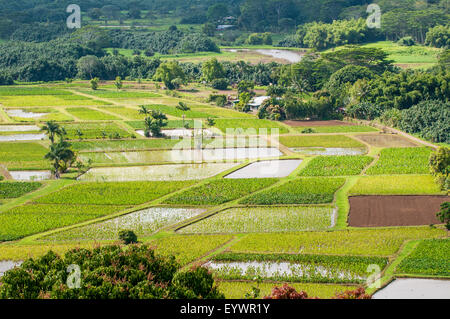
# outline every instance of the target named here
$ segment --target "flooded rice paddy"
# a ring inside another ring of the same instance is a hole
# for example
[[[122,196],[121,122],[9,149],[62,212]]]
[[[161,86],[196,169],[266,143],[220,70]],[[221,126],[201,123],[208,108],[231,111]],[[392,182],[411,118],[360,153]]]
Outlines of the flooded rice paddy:
[[[79,180],[88,181],[173,181],[192,180],[209,178],[241,164],[239,163],[206,163],[201,164],[185,164],[163,165],[159,165],[136,167],[127,167],[93,168],[79,178]]]
[[[234,179],[251,178],[271,178],[286,177],[290,175],[302,162],[302,160],[275,160],[271,161],[262,161],[251,164],[228,175],[224,178]]]
[[[21,110],[23,109],[8,109],[10,110],[5,110],[7,114],[8,115],[12,117],[28,118],[37,119],[38,119],[45,116],[49,114],[50,113],[37,113]]]
[[[39,131],[40,129],[38,126],[34,125],[0,125],[0,132],[20,132],[35,131]]]
[[[20,266],[22,262],[4,261],[0,261],[0,277],[2,277],[6,271],[10,270],[17,266]]]
[[[45,132],[41,134],[24,134],[4,135],[0,135],[0,142],[21,141],[27,141],[42,140],[46,138]]]
[[[9,173],[14,180],[21,181],[38,181],[47,180],[51,179],[51,172],[49,171],[10,171]]]
[[[384,288],[380,290],[373,295],[373,299],[450,299],[450,280],[419,279],[413,278],[398,278]]]

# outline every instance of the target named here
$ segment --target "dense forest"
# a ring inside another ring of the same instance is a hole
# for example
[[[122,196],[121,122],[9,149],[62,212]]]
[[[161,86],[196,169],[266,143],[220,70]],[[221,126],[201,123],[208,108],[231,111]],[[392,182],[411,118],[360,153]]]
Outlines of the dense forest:
[[[182,83],[206,81],[214,88],[225,88],[229,85],[248,82],[269,87],[269,92],[272,97],[260,111],[260,117],[273,119],[338,118],[344,115],[367,120],[377,119],[412,133],[419,133],[436,142],[450,142],[449,121],[449,69],[450,21],[447,0],[381,0],[377,2],[382,11],[381,28],[369,28],[366,22],[368,0],[123,0],[80,0],[83,25],[82,29],[72,30],[66,27],[66,7],[71,1],[26,0],[19,2],[0,0],[0,85],[12,84],[16,81],[32,82],[69,80],[75,78],[112,80],[118,77],[132,80],[165,78],[160,76],[163,69],[174,74],[166,84],[167,88],[179,87]],[[300,63],[290,65],[270,64],[251,64],[243,61],[218,63],[219,74],[205,74],[208,63],[174,63],[167,65],[157,54],[179,54],[201,52],[220,52],[219,46],[224,45],[259,44],[313,49]],[[438,65],[426,71],[401,70],[390,61],[387,53],[380,49],[351,46],[381,40],[392,40],[403,46],[411,46],[417,43],[443,49]],[[168,19],[168,24],[158,30],[144,27],[157,19]],[[230,23],[234,26],[229,32],[217,32],[217,25]],[[121,55],[120,49],[133,49],[133,57]],[[113,26],[118,24],[132,23],[127,28]],[[347,46],[340,50],[323,51],[340,46]],[[272,35],[277,35],[277,41],[272,41]]]

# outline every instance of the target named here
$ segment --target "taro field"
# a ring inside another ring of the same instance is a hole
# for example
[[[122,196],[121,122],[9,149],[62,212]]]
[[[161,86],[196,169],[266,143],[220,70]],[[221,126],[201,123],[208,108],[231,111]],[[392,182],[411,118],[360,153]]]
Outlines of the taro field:
[[[206,100],[212,89],[202,88],[201,95],[189,90],[177,95],[131,81],[118,91],[111,82],[101,83],[97,90],[91,90],[88,83],[75,81],[69,85],[58,83],[0,88],[0,261],[21,261],[43,255],[50,249],[61,255],[75,247],[86,248],[120,242],[119,233],[123,230],[134,231],[139,242],[154,245],[157,254],[174,257],[183,266],[201,265],[210,269],[220,290],[229,298],[242,298],[258,284],[263,298],[275,287],[286,283],[313,296],[328,298],[344,291],[364,287],[370,295],[377,291],[368,282],[373,266],[380,270],[381,281],[385,283],[397,277],[449,277],[449,244],[445,228],[429,210],[448,200],[448,194],[430,173],[428,161],[433,150],[413,137],[400,137],[382,133],[375,127],[343,121],[276,121],[259,119],[256,114],[239,112],[230,106],[220,107]],[[395,196],[401,196],[404,204],[413,195],[418,204],[409,215],[395,205]],[[369,214],[363,215],[365,209],[354,205],[363,195],[375,202]],[[145,119],[160,113],[165,115],[159,134],[151,130],[155,122]],[[432,216],[433,220],[410,221],[411,216]],[[387,196],[395,209],[387,211]],[[348,226],[356,218],[361,225]],[[239,178],[227,178],[236,172]]]

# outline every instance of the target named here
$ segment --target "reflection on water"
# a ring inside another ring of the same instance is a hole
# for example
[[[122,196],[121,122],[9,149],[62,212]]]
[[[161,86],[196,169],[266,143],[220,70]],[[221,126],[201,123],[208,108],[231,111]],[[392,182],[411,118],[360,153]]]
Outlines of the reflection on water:
[[[18,132],[35,131],[39,131],[40,129],[38,126],[34,125],[0,125],[0,132]]]
[[[47,180],[51,178],[51,172],[49,171],[11,171],[9,172],[13,179],[19,181],[36,181]]]
[[[46,138],[46,136],[43,132],[42,134],[23,134],[7,135],[3,135],[5,136],[0,135],[0,142],[17,141],[27,141],[38,140],[42,140]]]
[[[21,261],[17,262],[9,261],[0,261],[0,277],[2,277],[6,271],[10,270],[17,266],[20,266],[22,262]]]
[[[136,167],[122,167],[100,168],[93,168],[79,178],[79,180],[90,181],[173,181],[192,180],[209,178],[232,168],[241,163],[211,163],[207,164],[185,164],[163,165],[159,165]]]
[[[50,113],[37,113],[21,110],[23,109],[9,109],[11,110],[6,110],[6,113],[10,116],[14,117],[27,118],[40,118],[49,114]]]
[[[234,179],[245,178],[272,178],[285,177],[290,175],[302,162],[302,160],[275,160],[271,161],[262,161],[251,164],[228,175],[224,178]]]

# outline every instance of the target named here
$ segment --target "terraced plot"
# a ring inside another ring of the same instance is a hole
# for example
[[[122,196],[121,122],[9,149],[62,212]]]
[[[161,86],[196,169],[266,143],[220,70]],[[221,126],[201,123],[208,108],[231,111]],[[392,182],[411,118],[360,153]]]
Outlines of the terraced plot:
[[[35,143],[11,143],[0,143],[0,164],[5,166],[9,169],[15,170],[22,169],[45,169],[50,167],[50,163],[44,159],[45,154],[49,151],[46,148],[39,144]]]
[[[334,223],[334,209],[330,207],[256,207],[252,208],[232,208],[221,212],[179,230],[182,233],[237,233],[260,232],[281,232],[317,230],[325,229],[331,227]]]
[[[0,98],[0,102],[6,107],[31,107],[54,106],[78,106],[101,105],[109,105],[110,103],[102,101],[96,100],[91,99],[83,96],[75,95],[28,95],[24,96],[4,96]]]
[[[330,232],[307,232],[255,234],[249,234],[231,246],[230,251],[235,252],[258,253],[317,254],[336,255],[369,256],[390,256],[396,253],[403,243],[408,240],[427,238],[440,238],[447,235],[445,230],[428,227],[411,227],[403,228],[353,230],[352,229]]]
[[[150,98],[161,97],[161,95],[152,92],[130,91],[117,91],[109,90],[100,89],[96,90],[84,90],[79,92],[101,98],[121,99],[126,98]]]
[[[203,185],[192,188],[186,191],[173,196],[165,201],[166,204],[183,205],[216,205],[240,198],[272,185],[278,181],[278,179],[240,179],[236,180],[228,179],[223,179],[221,180],[214,180]]]
[[[338,156],[334,157],[324,156],[314,158],[311,162],[308,163],[307,167],[302,170],[299,175],[302,176],[339,176],[356,175],[360,174],[362,170],[374,160],[372,157],[364,156]]]
[[[85,174],[80,177],[79,180],[84,181],[92,181],[103,182],[107,181],[111,182],[140,181],[182,181],[202,179],[212,177],[239,165],[239,163],[205,163],[203,164],[184,164],[162,165],[131,167],[118,167],[96,168],[91,169]]]
[[[364,148],[364,144],[361,143],[356,140],[346,136],[342,135],[333,135],[329,136],[319,135],[307,136],[301,135],[303,136],[280,136],[279,142],[284,145],[291,148],[310,147],[333,148]]]
[[[441,189],[436,183],[434,178],[430,175],[396,175],[392,176],[366,176],[359,178],[356,184],[351,189],[349,193],[353,195],[411,195],[438,194],[442,193]]]
[[[372,146],[377,147],[386,147],[390,148],[397,147],[416,147],[417,145],[411,141],[407,139],[397,135],[377,134],[367,134],[361,135],[354,136],[358,139],[365,142]]]
[[[432,151],[428,148],[390,148],[388,149],[383,149],[380,154],[380,158],[374,166],[370,167],[367,171],[367,175],[378,175],[401,174],[425,174],[429,173],[428,160]]]
[[[220,130],[224,133],[231,135],[269,135],[275,132],[276,129],[278,129],[279,134],[285,134],[289,132],[288,128],[278,122],[266,120],[252,119],[217,119],[214,126]]]
[[[5,111],[8,116],[14,120],[18,122],[34,122],[37,120],[41,122],[50,121],[55,121],[64,122],[73,121],[72,117],[57,110],[53,108],[42,107],[40,108],[14,109],[6,109]]]
[[[334,197],[334,193],[345,183],[345,179],[341,178],[301,178],[270,189],[251,196],[241,201],[240,204],[261,205],[294,204],[316,204],[331,203]]]
[[[45,241],[89,241],[112,240],[117,240],[120,230],[132,230],[140,238],[149,236],[156,231],[162,228],[182,221],[194,217],[205,210],[197,209],[171,208],[162,208],[155,207],[143,210],[112,219],[99,223],[90,225],[60,233],[44,238]]]
[[[94,109],[89,108],[85,107],[76,107],[72,108],[67,108],[66,110],[72,115],[81,120],[93,121],[98,120],[118,120],[118,118],[112,115],[101,112]]]
[[[50,194],[36,199],[35,202],[41,204],[82,204],[87,205],[91,204],[102,205],[133,205],[145,203],[161,197],[170,193],[191,185],[195,183],[194,181],[176,182],[158,182],[128,182],[106,183],[80,183],[72,185]]]
[[[88,139],[125,138],[131,137],[132,133],[129,132],[114,123],[98,122],[100,123],[88,123],[70,124],[66,124],[62,125],[67,133],[66,137],[71,140],[84,139]],[[81,135],[77,134],[80,132],[83,134]]]
[[[4,182],[0,183],[0,199],[4,199],[17,198],[23,196],[23,195],[36,190],[42,186],[42,184],[40,183],[34,182],[30,183],[14,182]]]

